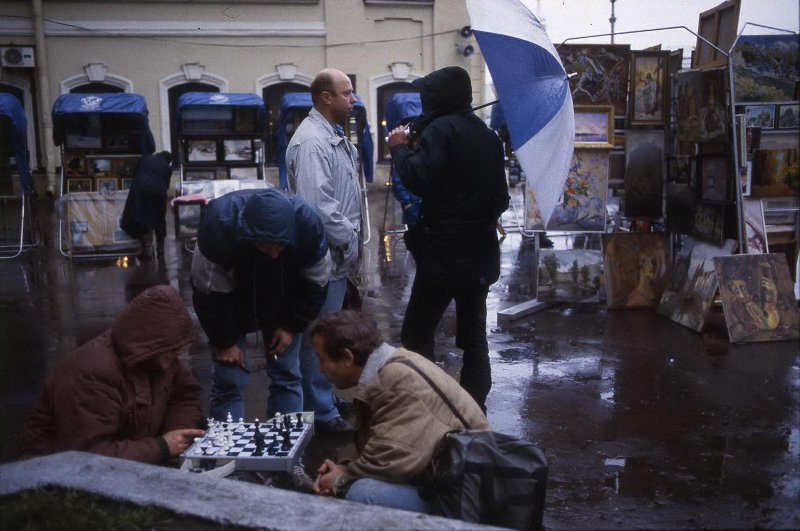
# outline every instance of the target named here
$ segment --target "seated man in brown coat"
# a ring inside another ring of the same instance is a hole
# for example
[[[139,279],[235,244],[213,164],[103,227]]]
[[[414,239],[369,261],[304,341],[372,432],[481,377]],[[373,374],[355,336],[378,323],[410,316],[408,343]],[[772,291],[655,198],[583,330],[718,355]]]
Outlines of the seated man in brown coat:
[[[418,354],[382,343],[375,324],[362,312],[342,311],[323,316],[312,324],[310,330],[315,351],[319,354],[321,372],[339,389],[356,387],[354,395],[358,418],[356,437],[357,458],[338,463],[327,459],[319,469],[313,490],[319,494],[343,497],[353,501],[420,512],[429,512],[428,503],[419,496],[418,490],[438,446],[447,432],[464,428],[460,422],[431,386],[409,363],[414,365],[433,381],[474,429],[487,430],[491,428],[478,404],[454,379],[433,363]]]
[[[197,429],[203,419],[200,402],[201,387],[177,358],[181,351],[193,342],[194,334],[190,318],[181,299],[171,286],[158,286],[146,290],[135,298],[115,320],[111,328],[66,356],[51,372],[23,434],[23,453],[27,456],[40,455],[69,450],[79,450],[154,464],[163,462],[182,453],[204,431]]]

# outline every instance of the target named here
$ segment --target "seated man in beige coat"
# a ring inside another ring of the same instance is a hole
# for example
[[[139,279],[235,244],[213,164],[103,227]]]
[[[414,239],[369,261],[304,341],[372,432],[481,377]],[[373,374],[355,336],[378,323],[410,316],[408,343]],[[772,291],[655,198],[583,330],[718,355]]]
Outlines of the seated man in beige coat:
[[[325,495],[343,497],[353,501],[420,512],[429,512],[428,503],[417,493],[436,450],[446,433],[464,427],[425,379],[406,363],[411,363],[422,371],[438,386],[474,429],[490,430],[488,422],[477,403],[454,379],[434,364],[418,354],[382,343],[375,324],[363,312],[341,311],[321,317],[312,324],[310,330],[315,351],[319,354],[321,372],[339,389],[355,387],[354,398],[357,411],[356,458],[338,463],[327,459],[319,469],[313,491]]]

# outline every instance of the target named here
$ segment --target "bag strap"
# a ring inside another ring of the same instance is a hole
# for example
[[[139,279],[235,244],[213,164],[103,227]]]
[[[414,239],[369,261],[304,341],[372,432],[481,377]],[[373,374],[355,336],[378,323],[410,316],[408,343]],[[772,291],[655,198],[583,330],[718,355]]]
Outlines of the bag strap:
[[[431,387],[439,396],[442,400],[449,408],[467,430],[472,429],[470,425],[459,411],[455,407],[440,388],[434,383],[432,379],[413,363],[409,360],[406,359],[392,360],[390,363],[401,363],[411,368],[417,372]]]

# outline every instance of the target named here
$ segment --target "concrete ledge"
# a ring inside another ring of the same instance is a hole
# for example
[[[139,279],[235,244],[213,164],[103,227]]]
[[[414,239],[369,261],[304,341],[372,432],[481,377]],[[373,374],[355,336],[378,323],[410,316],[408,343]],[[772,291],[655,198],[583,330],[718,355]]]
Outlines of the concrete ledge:
[[[305,494],[228,479],[216,479],[172,469],[80,452],[66,452],[0,466],[0,497],[42,487],[57,487],[73,489],[144,506],[157,506],[179,514],[196,516],[223,524],[281,530],[317,529],[498,529],[491,527],[410,512],[364,505],[343,500]]]
[[[507,323],[547,309],[553,306],[553,303],[545,302],[534,299],[497,312],[497,319],[499,324]]]

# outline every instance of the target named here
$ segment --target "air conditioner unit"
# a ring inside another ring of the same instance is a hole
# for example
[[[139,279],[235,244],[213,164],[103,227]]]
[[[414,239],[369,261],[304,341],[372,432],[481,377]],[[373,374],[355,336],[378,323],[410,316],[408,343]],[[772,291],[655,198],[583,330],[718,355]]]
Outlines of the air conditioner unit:
[[[31,47],[0,47],[0,64],[3,67],[18,68],[31,68],[35,66],[33,48]]]

